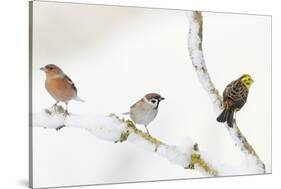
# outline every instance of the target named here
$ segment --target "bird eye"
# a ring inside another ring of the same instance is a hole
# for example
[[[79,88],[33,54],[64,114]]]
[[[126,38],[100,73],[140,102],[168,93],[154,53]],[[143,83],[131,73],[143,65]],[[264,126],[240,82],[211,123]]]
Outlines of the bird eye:
[[[157,101],[155,100],[150,101],[153,103],[154,103]]]

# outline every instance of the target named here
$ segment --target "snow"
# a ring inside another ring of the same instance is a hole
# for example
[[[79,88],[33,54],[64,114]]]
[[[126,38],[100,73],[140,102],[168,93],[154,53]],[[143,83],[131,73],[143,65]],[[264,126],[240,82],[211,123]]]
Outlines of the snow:
[[[207,71],[207,70],[202,49],[200,49],[200,46],[202,42],[198,34],[199,34],[199,28],[200,28],[199,24],[196,20],[195,17],[195,13],[191,11],[189,11],[187,15],[189,19],[190,26],[189,31],[188,42],[188,46],[190,54],[191,60],[192,58],[192,63],[195,68],[200,82],[203,87],[208,94],[211,100],[214,105],[215,111],[218,111],[221,107],[221,101],[219,96],[214,94],[215,88]]]
[[[200,152],[207,149],[204,159],[209,161],[214,168],[223,169],[231,175],[232,167],[239,166],[244,157],[239,148],[235,146],[224,125],[216,122],[208,96],[197,79],[187,51],[187,37],[189,26],[187,18],[182,11],[157,10],[116,8],[110,7],[82,7],[77,9],[74,7],[43,5],[39,8],[34,27],[34,62],[32,70],[33,82],[33,112],[41,114],[41,110],[51,106],[54,102],[44,87],[45,76],[38,68],[50,63],[58,64],[75,83],[79,95],[86,103],[71,101],[68,107],[73,116],[80,116],[93,122],[107,122],[103,119],[111,112],[118,113],[127,112],[130,106],[148,92],[158,92],[166,98],[160,106],[159,114],[149,126],[151,134],[183,152],[189,152],[181,148],[180,139],[185,136],[192,137],[199,146]],[[84,129],[63,128],[59,130],[38,128],[33,128],[34,179],[36,186],[50,186],[91,183],[131,182],[142,180],[158,180],[184,178],[202,178],[202,172],[186,170],[160,156],[161,148],[155,153],[155,146],[150,144],[131,134],[128,140],[117,144],[113,142],[119,136],[112,133],[113,138],[102,128],[109,140],[102,140]],[[266,65],[271,56],[267,41],[271,36],[266,34],[270,21],[260,17],[211,13],[204,13],[204,54],[212,79],[220,90],[243,69],[246,73],[249,69],[256,76],[254,90],[246,108],[239,114],[238,121],[250,142],[254,142],[254,146],[261,158],[266,162],[267,168],[271,168],[270,117],[270,66]],[[103,135],[95,126],[92,133]],[[142,125],[136,125],[139,129],[146,130]],[[74,24],[78,30],[69,30]],[[136,137],[136,143],[128,141]],[[108,24],[100,21],[101,16]],[[239,173],[245,175],[247,169]],[[209,97],[216,99],[216,94]],[[257,101],[260,108],[256,108]]]
[[[189,165],[191,152],[193,151],[189,150],[191,151],[182,152],[179,148],[178,146],[168,146],[162,145],[158,147],[157,153],[162,156],[166,158],[172,163],[179,165],[183,167],[187,167]]]
[[[223,105],[222,107],[221,99],[222,99],[218,93],[216,93],[217,91],[207,71],[203,54],[202,49],[200,49],[201,43],[202,45],[202,40],[199,36],[199,32],[200,27],[199,23],[196,19],[196,11],[190,11],[187,15],[189,19],[190,27],[189,32],[188,45],[191,59],[194,66],[196,70],[198,78],[202,86],[208,94],[212,102],[212,104],[216,113],[222,111]],[[236,145],[238,145],[242,152],[244,153],[246,161],[241,164],[247,164],[247,166],[238,166],[244,168],[252,173],[264,173],[265,171],[263,168],[264,165],[258,157],[254,155],[251,155],[244,145],[242,141],[243,136],[239,138],[238,136],[243,134],[236,129],[236,123],[234,128],[230,129],[225,123],[227,130],[234,141]],[[222,171],[223,175],[228,175],[229,173],[233,174],[233,170]],[[242,173],[240,169],[236,174]]]
[[[245,155],[244,157],[246,158],[242,161],[239,161],[235,164],[228,164],[219,160],[221,158],[219,157],[215,157],[212,155],[211,157],[210,153],[204,152],[206,151],[201,151],[200,154],[203,159],[207,160],[208,163],[219,170],[219,176],[228,176],[241,175],[241,173],[246,174],[259,174],[263,173],[263,169],[259,166],[257,166],[256,160],[257,160],[254,156],[250,155]],[[197,169],[202,169],[199,167],[197,167]]]
[[[178,146],[174,145],[161,144],[157,145],[151,143],[142,137],[136,134],[133,133],[129,135],[128,140],[129,141],[141,147],[142,148],[155,153],[167,159],[172,163],[176,164],[184,168],[185,167],[189,164],[192,151],[192,147],[196,143],[187,137],[185,137],[185,143]]]
[[[72,114],[66,117],[62,114],[58,113],[54,113],[51,115],[43,111],[40,113],[33,114],[33,127],[41,127],[50,128],[54,129],[62,125],[66,125],[66,127],[77,128],[85,129],[99,138],[105,140],[112,141],[116,141],[120,139],[121,134],[125,128],[125,124],[119,121],[113,117],[98,115],[86,114],[80,115],[76,114]]]
[[[177,146],[175,145],[169,145],[161,142],[157,144],[149,140],[142,135],[138,133],[133,132],[133,130],[128,128],[125,122],[118,119],[114,116],[106,116],[99,114],[72,114],[66,117],[62,114],[56,113],[49,114],[44,111],[33,114],[33,127],[42,127],[54,129],[62,125],[66,125],[66,127],[84,129],[100,139],[113,142],[119,141],[122,133],[129,131],[130,133],[127,139],[127,141],[136,145],[143,149],[157,154],[165,158],[171,162],[184,168],[188,166],[191,161],[190,157],[193,152],[193,148],[196,143],[189,137],[183,138],[181,144]],[[201,41],[198,35],[199,29],[199,25],[195,19],[193,11],[189,16],[190,20],[189,42],[189,49],[191,54],[192,62],[195,67],[200,83],[210,96],[214,109],[218,111],[221,110],[221,97],[215,93],[216,90],[207,71],[202,50],[199,48]],[[216,162],[205,153],[201,154],[201,156],[206,162],[206,160],[215,168],[219,170],[219,175],[229,175],[238,174],[246,171],[253,174],[263,172],[260,166],[257,166],[257,158],[254,156],[247,153],[247,151],[243,151],[245,154],[245,161],[240,163],[241,165],[233,167],[224,164],[220,161],[218,161],[219,157],[216,157]],[[243,149],[243,144],[237,136],[237,131],[234,129],[229,129],[229,133],[237,145]],[[196,165],[195,168],[205,175],[209,174],[200,167]]]
[[[64,124],[66,128],[77,128],[84,129],[88,131],[92,134],[100,139],[113,142],[117,142],[120,141],[121,134],[125,132],[129,132],[129,135],[126,141],[134,144],[140,147],[145,150],[155,153],[167,159],[172,163],[180,166],[186,168],[191,162],[191,156],[194,151],[193,148],[196,143],[191,138],[187,137],[182,138],[180,145],[169,145],[164,143],[160,141],[155,142],[142,133],[134,132],[134,130],[126,126],[126,122],[118,117],[114,116],[90,115],[83,115],[71,114],[65,117],[62,113],[57,113],[53,112],[52,114],[46,113],[46,111],[42,111],[41,113],[37,113],[33,114],[33,127],[42,127],[46,128],[55,129],[60,126]],[[204,175],[209,175],[208,173],[199,167],[198,166],[198,170]]]

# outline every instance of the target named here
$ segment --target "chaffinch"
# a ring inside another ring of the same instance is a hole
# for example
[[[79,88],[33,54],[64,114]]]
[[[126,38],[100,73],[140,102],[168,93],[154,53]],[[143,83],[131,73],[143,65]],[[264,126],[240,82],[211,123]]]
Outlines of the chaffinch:
[[[60,102],[64,102],[66,106],[65,115],[69,115],[68,108],[67,108],[69,100],[74,100],[82,102],[84,102],[84,100],[80,99],[77,95],[77,89],[74,84],[72,80],[57,66],[53,64],[49,64],[39,69],[46,73],[45,87],[48,92],[56,101],[56,102],[52,107],[56,108],[58,103]]]

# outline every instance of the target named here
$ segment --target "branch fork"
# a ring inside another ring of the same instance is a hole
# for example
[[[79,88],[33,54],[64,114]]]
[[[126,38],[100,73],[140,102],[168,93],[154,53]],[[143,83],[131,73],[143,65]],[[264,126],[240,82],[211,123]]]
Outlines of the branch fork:
[[[186,169],[195,169],[207,176],[217,176],[221,175],[219,170],[215,168],[201,156],[198,144],[190,140],[185,151],[181,150],[178,146],[167,144],[137,128],[133,121],[123,118],[121,118],[115,114],[111,114],[107,116],[97,116],[97,117],[82,115],[74,115],[72,114],[65,116],[65,110],[61,105],[52,110],[47,110],[42,114],[33,114],[33,125],[37,127],[46,127],[58,130],[65,126],[84,129],[101,139],[117,143],[118,142],[129,142],[165,158],[171,162]],[[188,44],[189,54],[194,68],[197,74],[199,80],[203,88],[209,96],[216,113],[222,111],[223,107],[222,98],[219,94],[219,92],[215,87],[208,72],[205,62],[202,49],[203,27],[203,18],[201,12],[197,11],[191,11],[188,15],[190,25],[189,30]],[[245,156],[250,156],[254,158],[257,167],[261,167],[261,172],[265,174],[265,166],[253,148],[248,142],[246,138],[239,129],[235,120],[232,128],[228,128],[228,132],[234,141],[236,146],[238,146]]]
[[[190,25],[188,43],[189,54],[196,72],[199,80],[205,90],[208,94],[211,100],[216,113],[223,111],[224,105],[222,102],[222,98],[219,94],[219,91],[215,87],[208,72],[206,67],[202,49],[203,33],[203,19],[201,11],[190,11],[188,15]],[[248,142],[246,138],[242,133],[238,127],[235,120],[232,127],[234,128],[230,128],[226,126],[230,135],[234,141],[236,146],[238,146],[245,156],[253,156],[256,161],[256,165],[261,168],[261,172],[265,174],[265,164],[261,160],[257,154],[254,149]]]

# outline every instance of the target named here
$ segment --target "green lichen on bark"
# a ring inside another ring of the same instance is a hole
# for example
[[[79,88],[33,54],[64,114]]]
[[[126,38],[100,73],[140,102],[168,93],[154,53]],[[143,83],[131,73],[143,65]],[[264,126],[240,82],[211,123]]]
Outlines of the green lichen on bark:
[[[201,40],[199,44],[198,43],[199,47],[197,47],[201,50],[202,50],[202,46],[203,32],[203,17],[200,11],[194,11],[194,18],[197,22],[199,27],[198,35]]]
[[[153,144],[158,145],[162,144],[162,142],[158,139],[139,129],[135,126],[134,122],[128,119],[126,120],[122,118],[122,119],[117,116],[114,114],[110,114],[110,116],[113,116],[120,121],[126,124],[126,131],[122,132],[120,136],[120,142],[126,141],[128,137],[131,133],[133,133],[140,136],[148,141]]]
[[[203,17],[201,12],[199,11],[192,11],[191,14],[191,21],[192,27],[190,27],[189,32],[189,50],[192,63],[195,68],[197,73],[201,71],[204,73],[206,78],[208,78],[208,82],[212,84],[212,89],[207,93],[214,95],[220,100],[220,104],[218,108],[222,109],[223,107],[222,98],[217,91],[214,86],[208,73],[208,72],[203,55],[202,43],[203,41]],[[263,169],[263,173],[265,173],[266,169],[265,170],[265,165],[259,157],[252,146],[249,143],[246,138],[239,129],[235,122],[235,128],[234,132],[235,136],[231,133],[233,131],[228,130],[232,136],[232,137],[235,141],[235,145],[239,147],[241,151],[247,155],[251,155],[257,159],[256,164],[257,162],[257,166],[259,166]],[[196,50],[202,51],[202,54],[201,63],[203,66],[199,68],[198,63],[195,64],[194,52],[196,52]],[[193,32],[196,32],[196,36],[197,40],[195,44],[195,48],[193,48],[194,46],[193,41],[190,37]],[[205,88],[203,84],[203,88]],[[204,166],[203,163],[202,166]]]
[[[249,144],[246,138],[242,133],[238,127],[236,123],[236,120],[234,120],[234,128],[236,131],[236,136],[240,141],[242,144],[242,146],[240,146],[241,151],[245,151],[249,154],[253,156],[257,159],[257,164],[259,164],[263,170],[265,174],[266,169],[265,165],[261,160],[258,155],[255,151],[253,147]]]
[[[158,139],[139,129],[135,126],[134,122],[128,119],[121,118],[114,114],[110,114],[110,116],[114,117],[120,121],[125,124],[126,128],[125,131],[122,132],[120,136],[120,140],[117,142],[122,142],[127,140],[130,134],[134,133],[135,134],[142,137],[143,138],[150,143],[155,145],[155,152],[157,152],[158,146],[163,145],[167,145]],[[194,144],[191,155],[191,157],[186,159],[190,159],[189,165],[184,168],[189,169],[195,169],[195,165],[196,165],[202,169],[207,173],[212,176],[216,176],[218,175],[218,171],[211,167],[206,161],[201,158],[199,150],[198,144]]]
[[[123,133],[122,131],[119,142],[121,142],[126,141],[130,133],[128,132],[130,131],[124,131]]]
[[[66,110],[62,107],[64,106],[59,105],[55,105],[50,109],[45,109],[45,113],[48,113],[46,114],[51,115],[55,113],[58,114],[62,114],[66,113]]]
[[[160,140],[154,137],[153,137],[149,134],[139,129],[135,126],[134,122],[128,119],[121,118],[114,114],[111,114],[108,116],[113,117],[114,117],[120,121],[125,124],[126,130],[121,133],[119,141],[115,141],[118,142],[123,142],[127,140],[130,134],[134,133],[135,134],[142,137],[143,138],[147,141],[155,145],[156,147],[156,148],[161,144],[163,144]]]
[[[195,169],[195,165],[196,165],[202,169],[210,175],[213,176],[218,176],[218,172],[217,170],[213,168],[203,159],[202,158],[200,154],[198,144],[195,144],[193,147],[193,149],[190,158],[190,162],[186,169]]]

